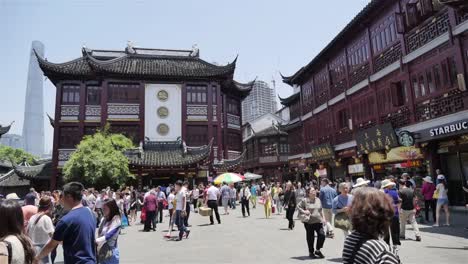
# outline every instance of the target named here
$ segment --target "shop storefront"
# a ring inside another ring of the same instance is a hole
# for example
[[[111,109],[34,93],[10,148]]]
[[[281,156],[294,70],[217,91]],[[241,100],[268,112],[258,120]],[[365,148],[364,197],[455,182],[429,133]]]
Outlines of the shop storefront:
[[[464,116],[454,116],[453,120],[447,119],[436,122],[430,122],[428,125],[415,127],[413,132],[417,139],[416,141],[424,147],[426,156],[428,161],[428,169],[431,175],[436,175],[435,170],[440,169],[447,179],[449,191],[448,193],[450,205],[465,205],[468,201],[467,194],[463,191],[462,187],[468,185],[468,119]]]
[[[335,160],[334,162],[335,154],[333,147],[328,142],[324,144],[318,145],[312,147],[311,150],[310,166],[313,171],[313,176],[318,179],[322,178],[326,178],[330,179],[334,182],[336,176],[333,172],[333,169],[337,167]]]
[[[371,167],[371,172],[374,179],[381,180],[389,175],[399,176],[403,173],[408,173],[413,176],[424,177],[427,173],[427,163],[424,159],[424,156],[421,149],[413,146],[400,146],[389,150],[388,152],[371,152],[368,156],[369,164]]]

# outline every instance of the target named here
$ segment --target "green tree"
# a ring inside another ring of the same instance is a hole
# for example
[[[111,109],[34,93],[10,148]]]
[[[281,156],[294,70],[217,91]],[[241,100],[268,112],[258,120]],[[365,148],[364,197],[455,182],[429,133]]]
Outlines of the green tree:
[[[0,160],[10,161],[16,164],[23,162],[24,158],[30,164],[34,164],[36,157],[29,153],[21,149],[16,149],[8,146],[0,145]]]
[[[90,184],[97,187],[112,185],[120,185],[124,183],[130,178],[134,177],[129,170],[129,164],[128,160],[123,153],[123,151],[134,147],[131,140],[121,134],[109,134],[108,126],[102,131],[98,131],[93,135],[85,136],[77,147],[77,149],[66,163],[63,170],[65,181],[79,181],[85,184]]]

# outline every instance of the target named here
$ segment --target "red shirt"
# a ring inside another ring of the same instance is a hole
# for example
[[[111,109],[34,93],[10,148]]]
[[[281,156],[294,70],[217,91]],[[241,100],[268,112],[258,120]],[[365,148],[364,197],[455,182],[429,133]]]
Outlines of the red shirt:
[[[436,189],[436,188],[435,184],[426,182],[424,182],[422,188],[421,192],[423,195],[425,200],[431,200],[433,199],[433,195]]]
[[[157,205],[157,199],[155,195],[151,193],[151,194],[147,196],[144,200],[144,207],[145,207],[147,211],[156,211],[158,206]]]

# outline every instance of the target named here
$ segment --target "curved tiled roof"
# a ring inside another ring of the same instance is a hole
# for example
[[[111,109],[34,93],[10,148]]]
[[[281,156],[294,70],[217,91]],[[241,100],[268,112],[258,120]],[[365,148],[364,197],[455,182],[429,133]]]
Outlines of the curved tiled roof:
[[[49,179],[52,173],[52,162],[49,160],[48,162],[33,166],[14,166],[14,170],[17,175],[23,178],[30,179]]]
[[[10,129],[12,124],[13,124],[13,121],[10,125],[6,126],[1,126],[0,124],[0,136],[9,132]]]
[[[237,81],[231,79],[229,80],[224,82],[222,86],[224,90],[232,91],[232,92],[240,94],[241,98],[244,98],[249,95],[255,83],[256,79],[250,82],[246,83],[241,83]]]
[[[30,181],[27,179],[23,178],[16,174],[14,170],[12,170],[7,173],[3,175],[0,176],[0,187],[11,187],[26,186],[30,186]]]
[[[298,92],[293,94],[288,97],[284,98],[282,98],[278,95],[279,100],[280,98],[280,103],[283,105],[288,106],[296,102],[300,99],[300,92]]]
[[[198,164],[210,157],[213,140],[207,145],[199,147],[185,147],[181,141],[167,142],[145,142],[142,149],[135,149],[124,152],[128,158],[131,165],[138,166],[144,166],[168,168],[173,167],[183,167]]]
[[[224,159],[217,163],[215,163],[213,164],[213,168],[217,171],[230,171],[235,170],[241,166],[245,156],[245,150],[240,156],[234,159]]]
[[[218,77],[227,78],[232,78],[235,68],[237,58],[232,62],[224,66],[218,66],[207,62],[201,59],[197,56],[179,56],[136,54],[126,53],[124,55],[106,60],[96,58],[85,51],[82,57],[63,63],[52,63],[39,56],[37,52],[35,52],[37,58],[40,66],[46,76],[51,77],[91,77],[98,75],[106,75],[123,77],[160,78],[214,78]]]

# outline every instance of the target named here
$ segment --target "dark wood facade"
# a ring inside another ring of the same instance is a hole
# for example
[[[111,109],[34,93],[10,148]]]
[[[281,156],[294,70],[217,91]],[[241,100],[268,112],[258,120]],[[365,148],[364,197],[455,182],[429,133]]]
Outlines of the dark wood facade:
[[[291,154],[297,157],[307,157],[312,147],[329,142],[338,151],[356,148],[355,136],[359,131],[381,124],[390,123],[395,130],[409,130],[417,136],[437,118],[446,117],[462,119],[468,117],[464,114],[468,108],[468,94],[465,83],[468,70],[468,13],[442,4],[438,1],[424,0],[413,1],[407,0],[391,1],[373,0],[336,36],[334,40],[309,63],[290,77],[283,77],[284,82],[293,86],[300,95],[300,100],[295,101],[286,99],[283,104],[290,107],[292,123],[297,123],[289,130]],[[431,163],[429,173],[442,166],[433,148],[424,148],[427,144],[423,138],[417,139]],[[452,185],[465,183],[463,179],[452,179]],[[300,145],[293,141],[300,137],[306,144]],[[291,140],[291,133],[299,135]],[[335,159],[332,163],[337,163],[341,160]]]
[[[133,140],[136,146],[145,141],[145,87],[149,84],[176,84],[181,86],[181,105],[172,107],[181,107],[181,139],[189,146],[208,146],[213,149],[208,160],[201,163],[174,166],[170,163],[157,168],[149,166],[132,166],[132,170],[139,174],[146,173],[154,174],[163,171],[166,175],[196,173],[202,165],[210,167],[213,162],[236,158],[241,155],[242,148],[241,123],[241,101],[250,91],[252,84],[241,84],[232,80],[237,59],[225,66],[219,66],[208,63],[199,58],[197,49],[191,50],[168,50],[136,48],[129,46],[123,51],[91,50],[83,48],[83,56],[75,60],[59,64],[51,63],[37,56],[40,65],[45,74],[56,86],[56,106],[54,122],[53,164],[55,172],[51,183],[52,189],[60,184],[60,170],[82,138],[109,124],[111,132],[124,134]]]
[[[243,163],[243,170],[264,176],[263,179],[269,182],[282,181],[284,173],[288,171],[288,164],[289,148],[288,135],[280,126],[275,124],[259,131],[254,131],[249,122],[243,127],[244,133],[244,147],[245,155]]]

